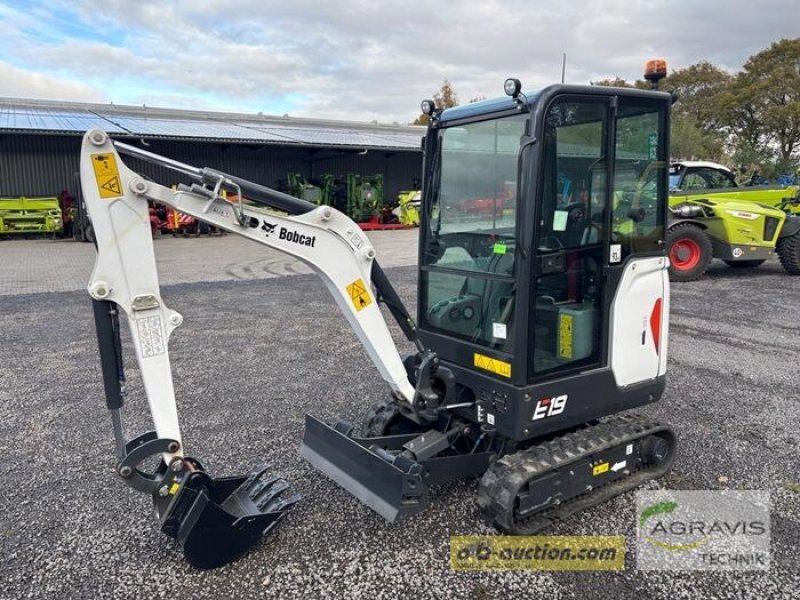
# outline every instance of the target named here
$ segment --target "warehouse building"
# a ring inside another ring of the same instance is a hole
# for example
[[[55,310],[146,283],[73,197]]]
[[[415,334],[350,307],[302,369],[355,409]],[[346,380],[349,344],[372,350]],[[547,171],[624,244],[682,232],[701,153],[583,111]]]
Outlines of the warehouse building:
[[[350,122],[273,116],[139,107],[0,98],[0,197],[34,196],[57,196],[62,190],[75,191],[82,134],[89,129],[102,128],[114,138],[198,167],[211,167],[271,187],[278,187],[291,171],[310,179],[323,174],[343,175],[350,173],[365,175],[383,174],[384,180],[384,197],[391,202],[401,190],[413,189],[418,183],[422,168],[421,139],[425,129],[416,126]],[[136,170],[162,184],[169,185],[174,182],[174,173],[143,163],[131,164]]]

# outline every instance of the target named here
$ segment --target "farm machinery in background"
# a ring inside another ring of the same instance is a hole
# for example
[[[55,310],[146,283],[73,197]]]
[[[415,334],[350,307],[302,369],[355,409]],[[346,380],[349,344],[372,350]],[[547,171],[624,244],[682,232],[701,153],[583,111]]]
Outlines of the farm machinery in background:
[[[385,199],[383,174],[365,175],[351,173],[342,177],[326,174],[306,179],[303,175],[296,173],[288,173],[285,188],[290,195],[317,205],[331,206],[346,214],[365,230],[401,229],[418,226],[419,220],[420,192],[416,190],[400,192],[396,204],[388,204]]]
[[[302,175],[297,173],[289,173],[287,177],[287,185],[289,194],[317,205],[323,205],[332,206],[335,187],[335,176],[328,174],[324,174],[319,177],[308,180]]]
[[[148,210],[151,233],[154,237],[166,234],[171,234],[175,237],[182,234],[185,238],[191,235],[209,234],[217,231],[194,217],[176,210],[172,207],[158,206],[152,203]],[[79,174],[75,172],[76,194],[70,204],[70,220],[72,227],[72,236],[74,240],[95,243],[95,231],[83,197]]]
[[[420,222],[421,198],[422,194],[421,190],[417,189],[416,190],[402,191],[398,194],[398,206],[393,209],[392,212],[401,224],[415,227],[419,226]]]
[[[58,198],[53,197],[47,198],[33,198],[19,197],[17,198],[0,198],[0,236],[24,234],[50,234],[54,236],[61,233],[63,228],[62,213]]]
[[[713,258],[721,259],[734,268],[751,268],[759,266],[776,253],[787,274],[800,276],[800,190],[797,185],[779,186],[738,186],[732,171],[716,163],[700,161],[678,161],[672,163],[669,176],[670,196],[670,222],[666,240],[671,264],[670,275],[674,281],[691,281],[701,278]]]
[[[198,226],[198,221],[194,217],[177,211],[172,210],[167,213],[168,230],[174,235],[182,234],[187,236],[191,233],[197,232]]]

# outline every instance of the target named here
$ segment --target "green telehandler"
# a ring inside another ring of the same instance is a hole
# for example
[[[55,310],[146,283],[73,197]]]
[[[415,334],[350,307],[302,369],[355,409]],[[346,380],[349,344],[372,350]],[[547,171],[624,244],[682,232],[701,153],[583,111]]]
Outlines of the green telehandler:
[[[673,281],[693,281],[702,277],[713,258],[721,259],[734,268],[756,268],[776,253],[787,274],[800,275],[800,200],[800,189],[796,186],[781,187],[737,186],[733,173],[721,164],[703,161],[680,161],[672,163],[670,170],[670,219],[666,240],[670,262],[670,276]]]

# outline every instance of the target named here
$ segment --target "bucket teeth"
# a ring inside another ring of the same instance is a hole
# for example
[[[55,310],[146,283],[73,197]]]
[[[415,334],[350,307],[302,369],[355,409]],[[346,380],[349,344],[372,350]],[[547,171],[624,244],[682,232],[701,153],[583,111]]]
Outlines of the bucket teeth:
[[[277,476],[272,476],[264,479],[256,481],[246,488],[249,496],[256,504],[263,493],[268,493],[269,489],[277,482],[281,479]]]
[[[260,478],[270,469],[270,464],[264,464],[251,472],[238,488],[240,490],[249,490],[259,483]]]
[[[243,488],[248,488],[253,485],[253,483],[260,479],[272,466],[268,464],[264,464],[253,471],[242,484]]]
[[[258,506],[260,510],[265,513],[282,512],[287,510],[301,499],[300,494],[294,494],[287,498],[277,497],[274,496],[267,501],[262,502]],[[288,485],[280,491],[288,490]]]
[[[289,488],[289,484],[283,480],[279,480],[276,478],[274,482],[266,486],[260,491],[258,495],[251,497],[260,511],[265,512],[263,507],[267,505],[273,499]]]

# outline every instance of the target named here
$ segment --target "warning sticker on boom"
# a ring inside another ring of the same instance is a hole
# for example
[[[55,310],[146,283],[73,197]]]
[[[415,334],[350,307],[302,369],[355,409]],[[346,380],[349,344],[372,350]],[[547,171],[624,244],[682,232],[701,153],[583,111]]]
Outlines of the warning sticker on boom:
[[[122,196],[121,181],[119,172],[114,154],[92,154],[92,162],[100,196],[105,199],[118,197]]]
[[[346,287],[347,292],[357,312],[360,311],[368,306],[372,303],[372,299],[362,279],[360,278],[355,281]]]

